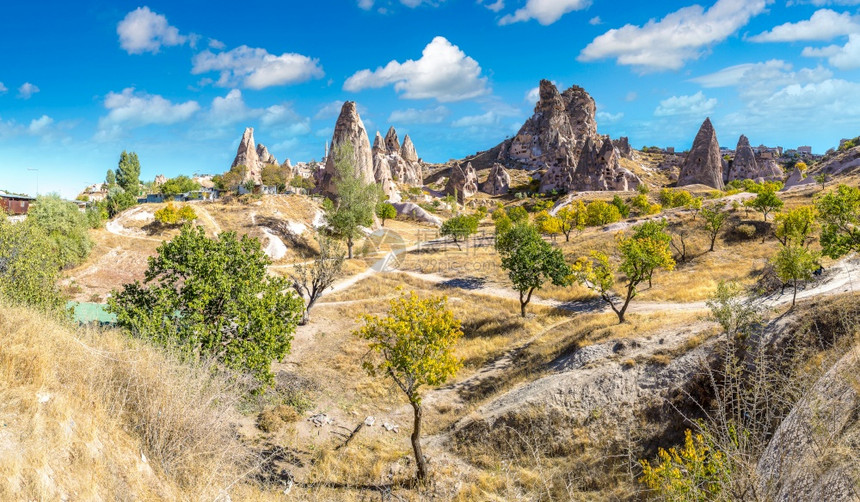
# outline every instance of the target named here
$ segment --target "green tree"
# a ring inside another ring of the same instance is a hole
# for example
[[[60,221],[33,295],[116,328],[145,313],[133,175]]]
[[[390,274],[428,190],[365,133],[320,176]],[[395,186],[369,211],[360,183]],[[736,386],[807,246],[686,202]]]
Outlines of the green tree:
[[[767,217],[771,212],[778,211],[783,207],[784,203],[776,194],[774,190],[766,189],[762,189],[752,201],[750,205],[752,208],[762,213],[764,221],[767,221]]]
[[[439,233],[443,236],[450,237],[460,250],[461,248],[459,242],[464,241],[470,236],[477,232],[478,226],[478,219],[473,215],[463,215],[461,214],[448,219],[442,225]]]
[[[377,204],[375,212],[377,217],[381,219],[381,224],[384,228],[386,219],[394,219],[397,215],[397,211],[395,207],[389,202],[382,201]]]
[[[634,228],[632,237],[619,237],[618,247],[622,260],[617,270],[610,262],[608,255],[593,250],[590,257],[582,257],[573,265],[573,272],[578,281],[594,291],[609,305],[619,318],[619,323],[623,323],[625,314],[630,302],[637,295],[637,287],[642,281],[651,280],[655,269],[673,270],[675,263],[670,250],[671,236],[665,233],[665,222],[646,222]],[[625,277],[625,293],[623,302],[620,306],[616,304],[612,290],[617,272],[621,272]]]
[[[587,221],[586,205],[580,200],[576,200],[559,210],[556,215],[560,223],[560,230],[565,236],[566,242],[569,242],[571,232],[574,230],[580,232],[585,228]]]
[[[709,208],[707,207],[703,208],[701,212],[702,213],[703,225],[710,242],[709,253],[714,251],[715,242],[726,220],[728,215],[725,211],[723,205],[715,205]]]
[[[297,264],[289,275],[295,289],[300,296],[307,299],[301,322],[302,326],[309,321],[310,311],[316,302],[341,274],[345,258],[345,254],[340,244],[324,234],[320,234],[317,238],[320,250],[312,263],[308,264]]]
[[[517,206],[508,209],[507,214],[512,223],[516,224],[529,221],[529,216],[527,210],[521,206]]]
[[[28,212],[28,220],[34,225],[44,230],[51,244],[51,250],[56,254],[58,262],[61,268],[66,268],[79,264],[89,255],[93,244],[88,234],[89,224],[86,215],[79,210],[75,203],[64,201],[56,193],[38,197]]]
[[[829,175],[826,173],[821,173],[821,174],[814,176],[814,180],[820,185],[822,189],[826,187],[826,185],[829,180]]]
[[[693,220],[695,221],[698,215],[701,211],[703,206],[703,199],[700,197],[693,197],[684,207],[689,210],[693,215]]]
[[[337,195],[332,199],[327,199],[324,205],[327,221],[331,231],[337,236],[347,241],[348,259],[352,259],[354,240],[362,236],[362,227],[372,226],[375,207],[379,198],[378,187],[373,183],[365,183],[361,176],[357,171],[354,165],[353,146],[347,142],[334,148],[334,172],[333,176],[334,190]]]
[[[565,262],[563,252],[543,240],[534,226],[526,223],[515,224],[511,229],[496,236],[495,248],[500,255],[502,268],[506,270],[515,290],[519,293],[519,299],[521,306],[521,316],[525,318],[526,308],[534,291],[541,288],[547,281],[559,286],[567,285],[570,274],[570,268]]]
[[[590,202],[586,207],[586,218],[588,226],[602,226],[619,221],[623,217],[616,206],[599,200]]]
[[[617,208],[622,218],[628,218],[630,211],[630,206],[624,202],[624,200],[620,196],[616,195],[612,198],[611,204]]]
[[[166,180],[163,184],[159,186],[159,193],[166,195],[177,195],[182,194],[200,189],[200,185],[192,179],[184,175],[179,176]]]
[[[804,247],[808,246],[810,237],[816,228],[816,222],[817,212],[814,206],[800,206],[785,212],[779,213],[775,215],[774,233],[779,241],[783,246],[790,246],[799,245]]]
[[[427,465],[420,444],[421,424],[423,412],[420,387],[424,385],[436,386],[444,383],[458,371],[463,363],[453,355],[453,346],[463,336],[459,321],[447,307],[447,300],[444,296],[421,299],[413,292],[392,300],[387,317],[368,315],[363,317],[365,325],[353,334],[369,342],[370,350],[377,355],[376,359],[364,361],[364,367],[371,376],[387,374],[407,397],[413,409],[414,420],[411,441],[416,462],[418,480],[423,482],[427,476]]]
[[[535,215],[534,221],[537,228],[543,235],[549,235],[552,240],[555,241],[558,234],[562,233],[562,224],[559,218],[556,217],[549,214],[547,210],[543,210]]]
[[[108,195],[105,199],[102,204],[108,218],[112,218],[123,211],[137,204],[137,199],[133,194],[126,192],[119,186],[116,186],[108,190]]]
[[[139,191],[140,164],[137,154],[134,152],[129,153],[124,150],[121,154],[118,164],[118,168],[116,172],[116,183],[125,190],[135,197]]]
[[[189,205],[185,205],[180,208],[176,208],[172,202],[168,202],[165,207],[158,210],[153,214],[156,221],[164,225],[170,226],[174,226],[192,222],[193,220],[197,219],[196,211]]]
[[[822,228],[820,238],[820,243],[824,255],[834,259],[838,258],[853,251],[860,251],[860,188],[840,184],[836,189],[818,198],[815,203],[819,214]]]
[[[213,358],[228,368],[251,373],[263,384],[273,383],[271,363],[284,357],[289,350],[294,331],[304,309],[303,301],[289,290],[289,282],[282,278],[267,276],[267,266],[270,262],[257,239],[245,236],[239,240],[234,232],[221,233],[214,239],[207,238],[202,227],[184,226],[179,236],[159,246],[156,255],[150,259],[143,283],[136,281],[123,287],[122,291],[114,291],[109,300],[109,310],[117,315],[119,325],[130,330],[134,335],[149,339],[161,345],[178,349],[181,355],[190,360]]]
[[[108,169],[106,173],[105,182],[107,186],[107,188],[111,188],[116,185],[116,177],[115,173],[112,169]]]
[[[10,302],[29,306],[42,311],[56,313],[63,312],[66,301],[57,288],[57,282],[60,276],[60,264],[57,253],[53,251],[54,244],[44,230],[33,223],[29,219],[19,223],[11,223],[0,210],[0,295]]]
[[[793,295],[791,307],[795,307],[798,283],[812,279],[814,271],[819,268],[819,255],[800,245],[789,245],[782,247],[772,262],[777,275],[783,283],[789,283],[793,285]]]

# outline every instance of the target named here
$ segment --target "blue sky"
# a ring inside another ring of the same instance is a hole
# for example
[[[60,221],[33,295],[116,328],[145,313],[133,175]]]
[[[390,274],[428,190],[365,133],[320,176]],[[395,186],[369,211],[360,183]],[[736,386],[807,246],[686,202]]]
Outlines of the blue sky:
[[[1,2],[0,44],[0,189],[35,193],[38,168],[39,191],[73,197],[83,186],[102,180],[107,169],[114,168],[123,148],[140,154],[143,176],[224,172],[230,165],[244,127],[253,125],[256,137],[280,160],[304,161],[320,158],[343,100],[355,100],[370,134],[394,124],[401,136],[408,132],[425,161],[440,162],[490,148],[513,133],[532,112],[538,80],[546,77],[564,88],[576,83],[590,92],[598,104],[599,132],[630,137],[631,144],[688,147],[705,115],[711,117],[722,145],[733,146],[742,132],[753,142],[792,147],[809,144],[817,153],[859,134],[860,104],[860,0],[731,0],[640,2],[593,0],[330,0],[235,3],[218,1],[80,1]]]

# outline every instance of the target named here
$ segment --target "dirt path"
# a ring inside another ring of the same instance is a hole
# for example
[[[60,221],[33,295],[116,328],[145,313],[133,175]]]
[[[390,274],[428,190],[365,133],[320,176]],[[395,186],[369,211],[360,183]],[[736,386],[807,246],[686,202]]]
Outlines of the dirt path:
[[[162,242],[162,239],[153,238],[140,235],[139,231],[135,231],[127,228],[123,225],[123,221],[129,218],[133,218],[146,208],[141,205],[133,208],[123,213],[114,219],[106,223],[105,228],[110,233],[123,237],[138,239],[156,242]]]
[[[212,226],[214,235],[216,236],[222,233],[222,229],[218,222],[214,219],[206,208],[201,204],[195,204],[196,212],[201,216]]]

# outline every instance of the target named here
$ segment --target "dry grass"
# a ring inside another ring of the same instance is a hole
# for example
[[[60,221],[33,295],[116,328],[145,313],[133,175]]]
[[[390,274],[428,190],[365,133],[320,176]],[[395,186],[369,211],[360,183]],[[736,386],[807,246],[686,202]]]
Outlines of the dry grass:
[[[0,456],[0,499],[112,499],[118,496],[143,500],[168,499],[213,499],[250,465],[251,455],[232,433],[230,423],[236,419],[233,394],[204,368],[196,369],[180,365],[153,348],[129,340],[115,332],[84,329],[74,331],[32,311],[3,305],[0,311],[0,450],[8,453]]]

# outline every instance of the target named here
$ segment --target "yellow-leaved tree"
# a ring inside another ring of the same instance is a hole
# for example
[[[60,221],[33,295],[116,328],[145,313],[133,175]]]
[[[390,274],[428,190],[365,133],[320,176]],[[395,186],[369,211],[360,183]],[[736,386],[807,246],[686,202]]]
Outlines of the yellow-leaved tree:
[[[422,385],[441,385],[458,371],[463,363],[453,355],[453,346],[463,335],[460,322],[447,307],[447,296],[420,298],[412,291],[390,301],[390,308],[387,316],[363,315],[364,326],[353,333],[368,341],[370,349],[376,356],[363,362],[363,366],[371,376],[385,375],[391,378],[406,395],[414,411],[414,424],[411,440],[417,466],[417,476],[420,483],[427,477],[427,465],[420,446],[420,436],[422,413],[421,397],[419,389]]]

